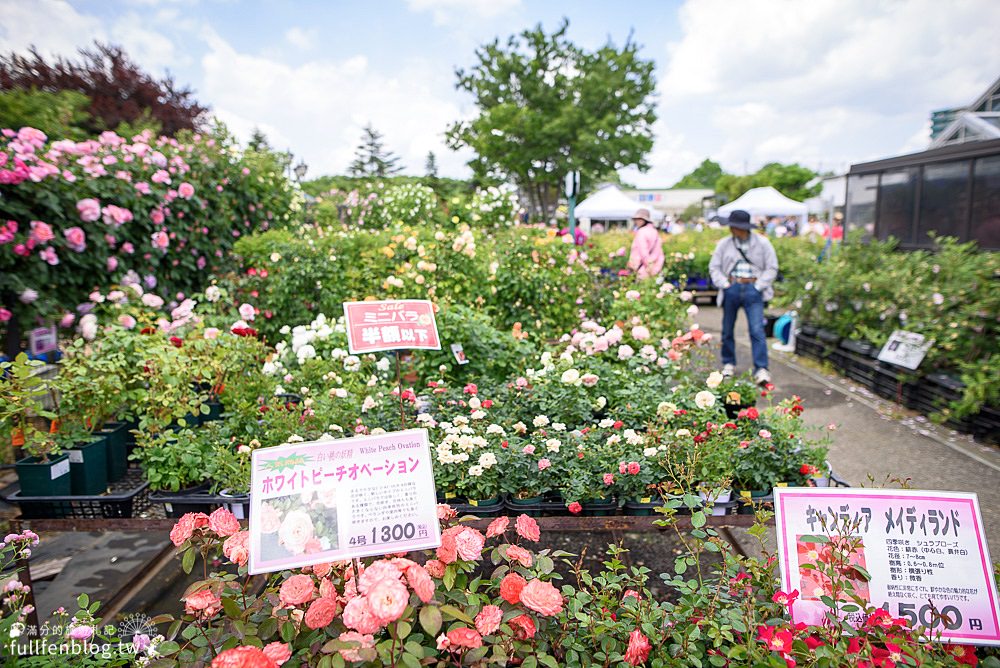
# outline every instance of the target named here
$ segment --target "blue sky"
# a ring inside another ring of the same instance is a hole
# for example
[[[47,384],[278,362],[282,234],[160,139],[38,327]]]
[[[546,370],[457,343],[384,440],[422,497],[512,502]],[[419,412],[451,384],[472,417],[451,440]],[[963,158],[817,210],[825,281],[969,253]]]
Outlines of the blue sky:
[[[850,163],[925,148],[930,110],[969,103],[1000,74],[1000,47],[994,32],[1000,21],[1000,1],[960,0],[944,4],[934,0],[688,0],[615,2],[536,0],[385,0],[380,2],[243,0],[0,0],[0,51],[23,51],[32,43],[46,54],[69,54],[96,38],[121,44],[146,70],[171,73],[241,137],[260,126],[278,147],[290,149],[310,165],[310,176],[345,171],[366,122],[374,123],[411,173],[421,173],[427,151],[436,152],[443,175],[466,176],[468,153],[450,152],[441,137],[449,122],[475,114],[470,98],[454,89],[455,68],[473,65],[476,46],[541,23],[551,31],[564,15],[570,19],[570,39],[590,49],[610,39],[621,45],[630,33],[656,65],[660,116],[648,174],[626,169],[625,179],[645,186],[668,185],[708,156],[735,174],[771,161],[798,161],[815,169],[845,169]]]

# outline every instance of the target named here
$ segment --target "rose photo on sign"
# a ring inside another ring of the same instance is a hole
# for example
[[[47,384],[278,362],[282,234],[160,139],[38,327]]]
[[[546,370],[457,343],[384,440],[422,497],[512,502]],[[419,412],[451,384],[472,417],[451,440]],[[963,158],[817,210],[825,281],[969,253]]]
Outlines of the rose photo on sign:
[[[844,538],[832,536],[827,540],[808,535],[798,535],[796,539],[799,576],[799,587],[800,595],[803,600],[820,600],[825,596],[841,601],[850,601],[857,597],[867,602],[871,602],[866,573],[865,551],[863,541],[855,536]],[[832,567],[838,575],[837,582],[850,584],[851,590],[842,587],[834,591],[833,579],[824,572],[823,566]],[[837,554],[843,554],[847,558],[841,563],[837,563]]]
[[[260,551],[263,559],[268,560],[335,550],[339,547],[336,490],[325,489],[317,493],[309,491],[265,501],[260,505],[261,529]]]

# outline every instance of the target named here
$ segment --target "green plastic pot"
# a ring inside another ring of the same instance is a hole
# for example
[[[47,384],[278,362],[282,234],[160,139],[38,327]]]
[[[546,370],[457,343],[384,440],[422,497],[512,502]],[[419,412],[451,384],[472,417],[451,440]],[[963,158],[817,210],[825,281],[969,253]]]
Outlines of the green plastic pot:
[[[107,441],[107,477],[109,482],[115,482],[122,479],[126,474],[128,466],[128,451],[126,437],[129,426],[125,423],[120,422],[107,424],[97,435],[105,437]]]
[[[108,442],[106,437],[97,434],[89,442],[80,444],[67,452],[70,462],[71,484],[71,494],[89,496],[103,494],[108,488]]]
[[[63,454],[43,462],[38,457],[27,457],[16,462],[15,468],[19,479],[21,496],[68,496],[71,492],[71,477],[70,465],[67,454]]]

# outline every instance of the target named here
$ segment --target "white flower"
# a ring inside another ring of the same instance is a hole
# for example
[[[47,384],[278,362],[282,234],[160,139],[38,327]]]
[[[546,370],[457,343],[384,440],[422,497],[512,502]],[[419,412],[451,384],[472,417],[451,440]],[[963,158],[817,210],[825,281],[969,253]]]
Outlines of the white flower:
[[[549,425],[550,421],[548,417],[544,415],[537,415],[533,420],[533,424],[536,428],[540,428]]]
[[[491,424],[487,427],[486,432],[487,434],[504,435],[505,431],[501,425],[495,424]]]
[[[304,437],[297,435],[293,434],[288,437],[287,442],[288,443],[304,442]]]
[[[641,443],[643,439],[635,430],[631,429],[626,429],[623,433],[623,437],[625,438],[626,442],[632,445],[637,445]]]
[[[470,467],[468,472],[470,476],[477,477],[481,476],[484,472],[484,468],[480,465],[474,465]]]
[[[630,358],[634,355],[634,351],[632,347],[626,344],[622,344],[618,349],[618,358],[621,360],[625,360]]]
[[[703,409],[711,407],[715,404],[716,398],[714,394],[708,391],[699,391],[695,396],[695,403],[698,407]]]
[[[579,371],[574,368],[571,368],[564,371],[561,377],[561,381],[566,384],[572,384],[574,385],[579,383],[581,375],[580,375]]]
[[[693,316],[697,314],[699,311],[699,307],[693,304],[688,307],[687,312],[688,316]]]
[[[606,419],[601,420],[598,426],[601,428],[609,428],[613,426],[615,422],[614,420],[609,418],[604,418]]]
[[[563,423],[558,423],[558,422],[552,424],[552,428],[553,430],[558,432],[565,431],[567,426]]]
[[[493,466],[497,464],[497,460],[496,455],[491,452],[487,452],[482,454],[479,459],[479,465],[486,469],[492,468]]]
[[[596,405],[599,410],[604,408],[607,404],[607,399],[603,396],[599,396],[596,401]]]
[[[678,429],[675,433],[676,438],[685,438],[691,436],[691,432],[687,429]]]
[[[485,411],[481,410],[475,410],[471,415],[472,420],[479,420],[484,418],[488,415]]]
[[[98,329],[97,316],[91,313],[87,313],[80,319],[79,326],[80,332],[84,339],[91,341],[95,339]]]
[[[205,298],[210,302],[214,302],[218,301],[221,297],[221,289],[217,286],[213,285],[206,288],[205,293]]]
[[[710,373],[706,381],[706,384],[709,388],[714,389],[718,387],[722,383],[724,379],[723,375],[720,372],[714,371]]]
[[[643,455],[646,457],[652,457],[656,456],[657,452],[657,448],[653,447],[648,447],[643,450]]]
[[[591,373],[587,373],[582,375],[581,380],[582,384],[586,387],[591,387],[595,386],[598,382],[600,377],[595,374]]]
[[[555,438],[546,440],[546,447],[548,451],[554,453],[558,453],[561,446],[561,441]]]
[[[621,441],[621,436],[617,434],[612,434],[614,435],[609,436],[607,440],[607,446],[611,446],[615,445]]]
[[[345,370],[351,372],[355,372],[359,371],[361,366],[361,362],[360,358],[354,355],[350,355],[344,359],[344,366]]]
[[[361,408],[362,412],[366,412],[373,408],[377,405],[375,400],[370,396],[366,396]]]
[[[513,425],[513,428],[516,433],[522,434],[526,432],[528,427],[524,424],[521,420]]]
[[[669,402],[661,402],[657,408],[657,413],[662,416],[665,417],[673,416],[674,412],[678,409],[675,403]]]
[[[384,357],[376,361],[376,366],[377,370],[384,372],[389,370],[390,366],[390,362],[388,358]]]
[[[244,321],[252,321],[255,316],[255,310],[253,306],[247,303],[244,303],[239,306],[238,310],[241,317]]]
[[[469,407],[474,410],[478,410],[481,406],[481,402],[479,398],[474,396],[469,399],[468,404]]]

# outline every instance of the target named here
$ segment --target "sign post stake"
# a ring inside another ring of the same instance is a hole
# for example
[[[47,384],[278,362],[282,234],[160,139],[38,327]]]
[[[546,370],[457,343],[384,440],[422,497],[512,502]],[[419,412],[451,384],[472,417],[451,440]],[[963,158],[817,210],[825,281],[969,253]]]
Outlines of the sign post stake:
[[[403,397],[403,393],[401,377],[401,364],[400,360],[401,354],[401,350],[396,350],[395,355],[397,383],[397,390],[399,399],[401,423],[402,429],[406,429],[405,413]]]

